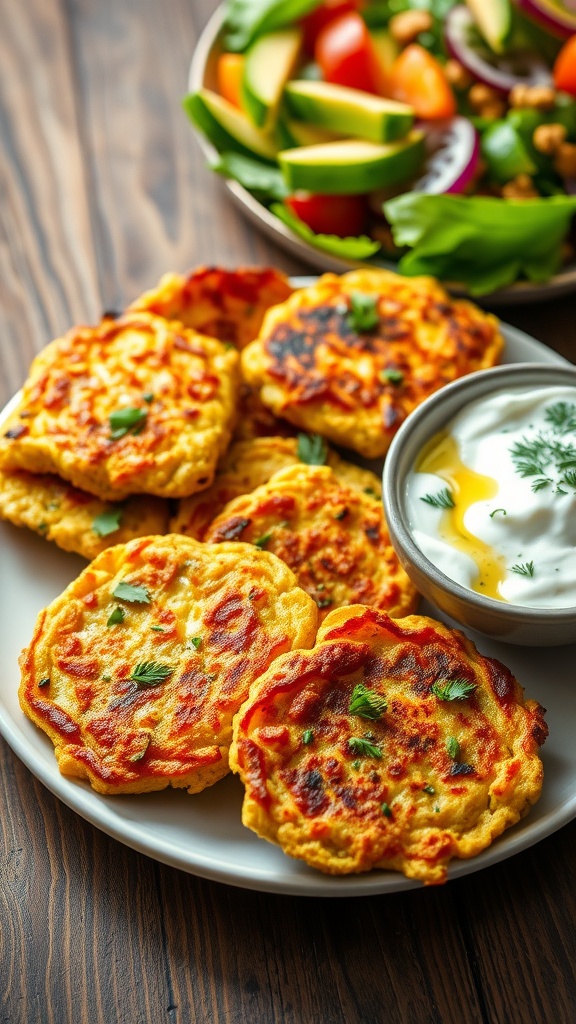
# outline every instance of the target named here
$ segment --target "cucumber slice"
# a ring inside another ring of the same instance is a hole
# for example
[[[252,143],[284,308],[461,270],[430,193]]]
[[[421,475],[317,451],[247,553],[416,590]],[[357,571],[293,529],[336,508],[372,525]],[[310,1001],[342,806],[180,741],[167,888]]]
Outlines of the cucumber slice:
[[[242,102],[249,116],[257,127],[269,127],[273,124],[284,87],[295,67],[302,46],[302,32],[297,29],[288,29],[262,35],[252,46],[246,55],[242,89]]]
[[[388,142],[405,136],[413,125],[414,115],[412,108],[404,104],[357,90],[329,83],[296,80],[288,83],[285,90],[286,107],[294,117],[319,127],[338,132],[342,135],[352,136],[375,142]]]
[[[192,121],[220,152],[238,152],[246,155],[257,156],[275,163],[277,148],[271,138],[254,126],[250,120],[238,109],[222,97],[208,89],[203,89],[196,93],[187,95],[183,102],[184,109]]]
[[[300,189],[316,193],[333,194],[361,194],[411,180],[419,170],[425,156],[424,133],[415,129],[405,139],[387,144],[380,144],[358,140],[347,140],[282,151],[277,156],[288,188],[292,191]]]

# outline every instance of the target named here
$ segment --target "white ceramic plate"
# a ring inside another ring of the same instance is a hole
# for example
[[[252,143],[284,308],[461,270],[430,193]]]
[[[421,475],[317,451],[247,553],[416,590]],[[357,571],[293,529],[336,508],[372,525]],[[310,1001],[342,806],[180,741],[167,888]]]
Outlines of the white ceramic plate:
[[[376,257],[368,263],[339,258],[322,251],[307,243],[252,196],[245,188],[235,181],[222,179],[234,202],[248,218],[254,224],[281,247],[309,265],[321,271],[332,271],[341,273],[358,267],[377,266],[396,271],[398,266],[393,262]],[[479,304],[489,306],[518,304],[546,299],[576,291],[576,264],[570,264],[549,281],[543,284],[521,281],[509,287],[475,299]],[[204,86],[215,89],[215,67],[223,18],[222,5],[215,12],[205,27],[198,41],[191,63],[188,86],[190,92],[195,92]],[[210,163],[218,156],[216,150],[200,131],[196,131],[199,144]],[[462,287],[448,282],[448,286],[454,294],[466,294]]]
[[[30,532],[0,522],[0,646],[3,671],[0,682],[0,731],[18,756],[49,789],[84,818],[123,843],[158,860],[200,876],[255,890],[314,896],[353,896],[387,893],[419,886],[394,872],[379,872],[336,878],[323,875],[290,858],[243,827],[240,819],[242,788],[238,778],[230,776],[195,797],[173,790],[139,796],[104,797],[94,792],[87,783],[64,778],[57,769],[52,744],[20,711],[17,695],[19,676],[17,660],[21,649],[30,642],[36,617],[87,564],[77,556],[66,554]],[[545,782],[542,798],[523,821],[503,835],[486,852],[471,860],[455,862],[448,873],[452,879],[507,858],[539,841],[576,816],[576,705],[574,687],[575,648],[521,649],[473,636],[482,652],[502,659],[520,679],[528,696],[538,699],[546,708],[551,737],[544,748]],[[566,362],[561,357],[514,328],[504,326],[506,362],[533,361],[545,363]],[[3,420],[17,399],[12,400],[0,416]],[[423,607],[424,613],[438,615],[432,607]]]

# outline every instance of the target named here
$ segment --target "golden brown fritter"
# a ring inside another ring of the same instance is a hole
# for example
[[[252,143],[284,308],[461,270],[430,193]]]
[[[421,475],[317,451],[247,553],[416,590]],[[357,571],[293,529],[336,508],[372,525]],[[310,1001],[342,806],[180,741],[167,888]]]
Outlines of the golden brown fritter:
[[[411,410],[441,386],[472,371],[493,366],[499,359],[503,343],[496,318],[465,301],[454,299],[433,278],[409,278],[377,269],[354,271],[341,276],[325,274],[311,287],[299,290],[284,303],[267,312],[259,337],[242,352],[242,373],[248,385],[258,388],[261,400],[276,414],[311,432],[317,432],[370,458],[384,456],[396,431]]]
[[[0,472],[0,516],[18,526],[26,527],[55,543],[64,550],[77,553],[89,560],[108,547],[139,537],[168,532],[169,509],[167,500],[145,495],[134,496],[121,503],[106,503],[86,492],[79,490],[56,476],[31,474],[25,471]]]
[[[129,308],[133,310],[146,310],[171,320],[178,320],[199,332],[232,344],[240,350],[257,337],[265,312],[273,306],[286,300],[293,290],[286,276],[275,268],[251,268],[241,267],[234,270],[202,266],[185,276],[172,273],[164,275],[156,288],[144,293]]]
[[[120,500],[134,493],[148,493],[163,497],[185,497],[211,484],[217,462],[229,443],[234,421],[238,387],[238,354],[221,343],[180,325],[146,313],[131,313],[114,320],[106,317],[97,327],[77,327],[47,346],[34,360],[18,406],[5,424],[0,442],[0,467],[6,470],[24,469],[34,473],[54,473],[103,500]]]
[[[251,682],[265,671],[277,654],[314,644],[317,619],[315,604],[297,585],[293,574],[277,558],[244,544],[228,544],[211,548],[184,537],[147,537],[105,550],[38,618],[33,639],[20,658],[22,678],[19,694],[22,709],[52,740],[61,773],[89,780],[96,791],[109,794],[146,792],[172,786],[198,792],[227,774],[232,718],[247,695]]]
[[[418,598],[415,588],[400,565],[390,540],[380,500],[344,482],[329,466],[297,465],[278,472],[266,484],[230,502],[203,535],[209,544],[232,540],[247,541],[278,556],[293,570],[301,587],[315,599],[323,617],[333,608],[360,602],[382,609],[398,617],[415,610]]]
[[[301,465],[306,455],[310,458],[310,445],[316,444],[320,439],[272,437],[267,437],[233,443],[219,465],[214,482],[207,490],[181,501],[170,525],[171,532],[186,534],[202,541],[208,528],[216,517],[220,515],[228,502],[241,495],[249,493],[268,481],[279,470],[295,465]],[[381,479],[371,472],[343,460],[334,452],[321,443],[319,458],[327,463],[341,482],[362,491],[377,499],[381,496]]]
[[[387,867],[430,885],[444,882],[450,859],[474,857],[524,814],[540,795],[543,773],[537,750],[548,735],[541,706],[531,700],[524,702],[522,689],[507,668],[494,659],[481,656],[468,638],[429,618],[414,616],[395,621],[374,610],[357,606],[336,611],[325,620],[314,649],[282,655],[254,685],[235,721],[230,763],[246,787],[242,822],[261,836],[281,845],[286,853],[330,874],[343,874]]]

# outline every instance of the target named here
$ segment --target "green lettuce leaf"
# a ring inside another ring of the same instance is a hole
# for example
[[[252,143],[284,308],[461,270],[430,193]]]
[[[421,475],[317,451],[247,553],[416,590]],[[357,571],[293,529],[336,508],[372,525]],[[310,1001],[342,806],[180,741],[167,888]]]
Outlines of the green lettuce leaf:
[[[317,234],[287,208],[278,202],[270,207],[271,211],[293,231],[308,243],[331,254],[344,259],[364,260],[373,255],[381,248],[380,243],[366,236],[351,237],[343,238],[335,235]]]
[[[506,200],[499,198],[423,194],[414,192],[405,194],[384,203],[384,212],[391,226],[395,244],[410,249],[400,260],[398,270],[407,276],[432,275],[444,280],[464,284],[473,295],[482,295],[507,286],[522,277],[538,283],[547,282],[558,270],[561,263],[561,248],[576,210],[576,197],[558,196],[521,200]]]
[[[223,176],[237,181],[248,190],[257,194],[260,199],[282,199],[289,193],[279,168],[238,153],[224,152],[210,165],[212,169]]]
[[[259,35],[288,25],[308,13],[320,4],[321,0],[228,0],[224,24],[225,32],[225,48],[234,51],[243,51]]]

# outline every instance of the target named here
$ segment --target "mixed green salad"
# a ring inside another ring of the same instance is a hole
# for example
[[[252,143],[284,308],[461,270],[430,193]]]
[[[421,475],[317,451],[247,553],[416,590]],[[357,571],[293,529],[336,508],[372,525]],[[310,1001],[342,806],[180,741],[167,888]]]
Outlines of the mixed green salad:
[[[427,274],[464,285],[473,296],[487,294],[521,279],[544,283],[574,258],[576,202],[576,0],[334,0],[228,0],[214,67],[215,85],[185,96],[184,106],[192,121],[218,151],[213,169],[239,183],[308,244],[348,261],[396,261],[400,272],[408,275]]]

